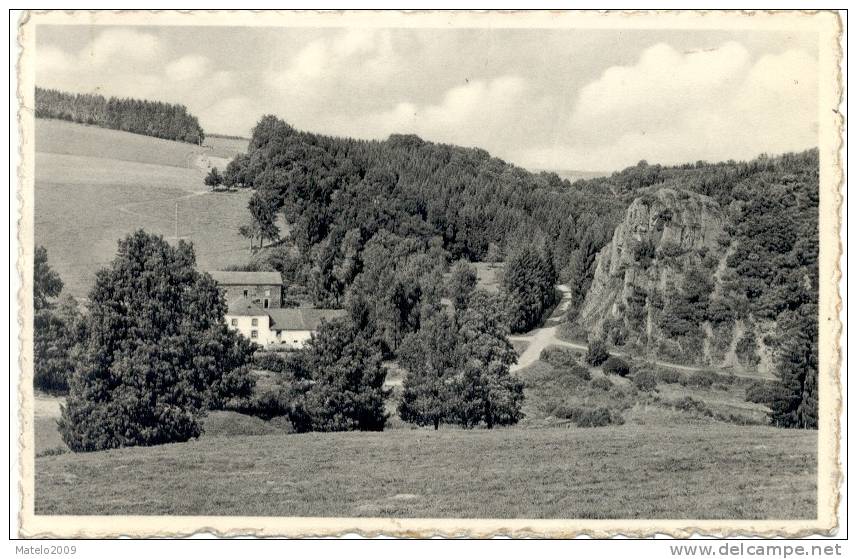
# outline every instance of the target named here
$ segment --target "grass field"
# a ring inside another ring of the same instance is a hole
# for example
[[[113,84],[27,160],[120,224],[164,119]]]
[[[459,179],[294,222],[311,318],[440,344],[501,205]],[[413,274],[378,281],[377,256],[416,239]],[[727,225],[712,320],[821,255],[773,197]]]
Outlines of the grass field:
[[[249,139],[240,139],[215,136],[207,136],[203,142],[203,146],[209,149],[209,153],[215,157],[232,159],[237,153],[246,153],[248,148],[249,143]]]
[[[148,448],[133,448],[87,454],[48,456],[36,459],[35,514],[224,515],[422,517],[759,519],[814,518],[816,514],[816,432],[711,424],[690,428],[680,426],[654,431],[643,426],[630,425],[598,429],[516,429],[463,431],[454,429],[357,433],[214,437],[193,442]]]
[[[36,119],[35,201],[35,243],[47,247],[50,265],[58,271],[65,284],[64,293],[84,298],[91,286],[98,268],[105,265],[115,256],[117,239],[139,228],[167,236],[174,236],[176,203],[179,210],[179,236],[193,242],[196,249],[198,267],[205,270],[243,263],[249,258],[248,243],[236,230],[247,218],[246,206],[250,193],[245,191],[209,193],[203,183],[204,171],[192,163],[203,147],[59,121]]]

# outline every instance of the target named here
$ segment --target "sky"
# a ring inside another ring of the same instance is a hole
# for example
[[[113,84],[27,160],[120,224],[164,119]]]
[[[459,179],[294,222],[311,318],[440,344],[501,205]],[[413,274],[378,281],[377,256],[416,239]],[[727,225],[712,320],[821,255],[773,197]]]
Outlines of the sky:
[[[36,85],[64,90],[183,103],[198,117],[205,132],[247,136],[262,114],[275,114],[299,129],[332,135],[382,139],[393,133],[414,133],[427,140],[480,147],[501,158],[530,169],[613,171],[643,160],[661,164],[752,158],[760,154],[802,150],[818,145],[818,52],[816,35],[771,31],[709,31],[530,29],[394,29],[186,27],[38,25],[36,32]]]

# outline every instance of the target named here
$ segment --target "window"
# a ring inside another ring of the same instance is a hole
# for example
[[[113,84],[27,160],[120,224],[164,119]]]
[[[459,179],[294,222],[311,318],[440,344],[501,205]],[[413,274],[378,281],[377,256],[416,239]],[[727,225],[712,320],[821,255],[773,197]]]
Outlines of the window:
[[[253,318],[251,322],[251,325],[254,326],[258,326],[258,320],[257,318]]]
[[[258,338],[258,331],[256,330],[251,330],[251,338],[254,339]]]
[[[233,326],[237,326],[238,324],[238,319],[236,318],[232,318],[231,321],[231,325]]]
[[[271,291],[272,290],[268,289],[266,290],[265,291],[265,295],[266,297],[270,297]]]
[[[248,297],[249,291],[246,289],[243,290],[243,295],[245,298]]]
[[[263,307],[267,309],[268,307],[269,309],[269,299],[265,298],[263,304],[264,302]]]

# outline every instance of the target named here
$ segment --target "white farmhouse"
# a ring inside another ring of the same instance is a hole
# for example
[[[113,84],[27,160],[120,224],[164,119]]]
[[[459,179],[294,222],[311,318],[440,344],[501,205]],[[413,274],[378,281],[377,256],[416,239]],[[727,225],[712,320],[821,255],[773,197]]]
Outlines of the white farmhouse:
[[[240,298],[230,302],[225,318],[228,326],[237,331],[256,344],[269,348],[300,348],[310,339],[323,320],[329,321],[345,315],[345,311],[333,309],[297,308],[260,308],[248,299]]]

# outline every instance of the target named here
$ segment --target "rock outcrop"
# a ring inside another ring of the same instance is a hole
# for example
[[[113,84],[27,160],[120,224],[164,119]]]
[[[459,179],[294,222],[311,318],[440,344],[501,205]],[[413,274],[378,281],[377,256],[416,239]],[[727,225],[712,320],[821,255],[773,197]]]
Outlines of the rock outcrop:
[[[637,198],[628,208],[611,241],[597,256],[594,278],[577,318],[578,323],[589,332],[606,336],[610,342],[646,356],[691,364],[756,368],[760,356],[744,349],[740,359],[735,349],[746,329],[741,322],[726,318],[719,320],[727,256],[731,250],[729,237],[724,230],[726,219],[719,205],[709,197],[680,190],[663,188]]]

